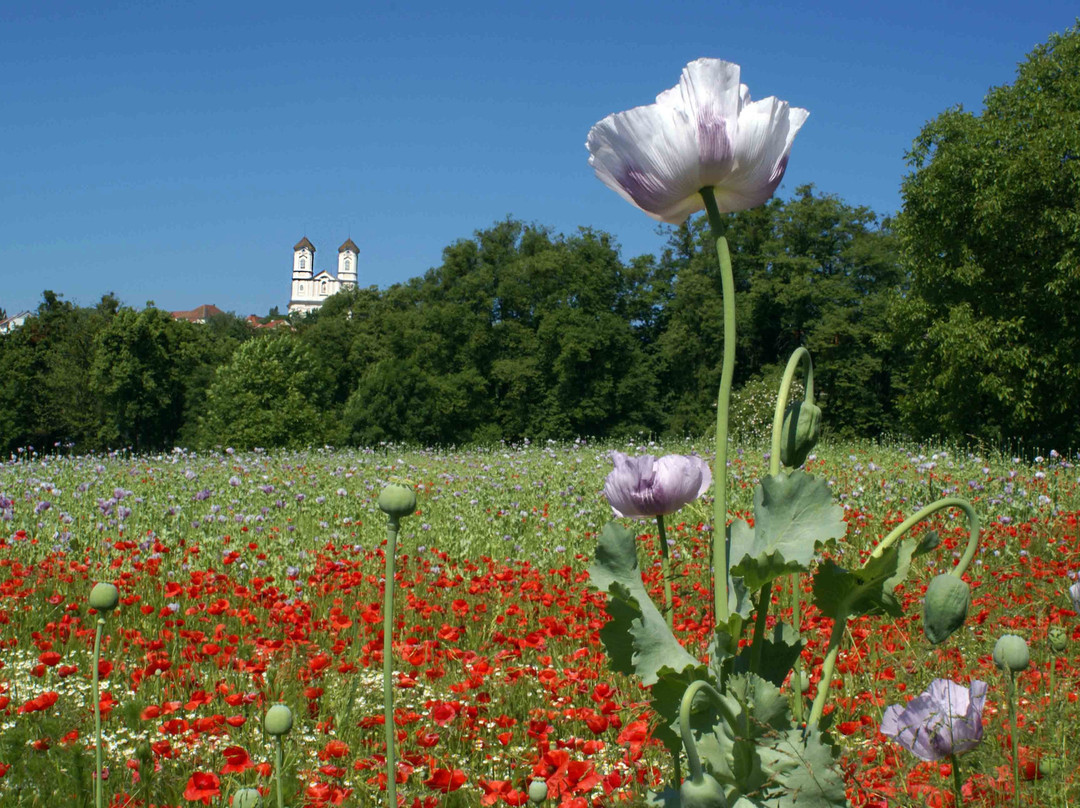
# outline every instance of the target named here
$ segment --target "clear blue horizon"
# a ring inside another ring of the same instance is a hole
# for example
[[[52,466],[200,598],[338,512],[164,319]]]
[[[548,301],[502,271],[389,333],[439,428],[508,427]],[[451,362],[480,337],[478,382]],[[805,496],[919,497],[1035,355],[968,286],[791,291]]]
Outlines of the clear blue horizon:
[[[978,113],[990,87],[1011,83],[1027,53],[1077,22],[1075,3],[928,2],[901,5],[770,3],[576,3],[554,0],[546,4],[419,3],[393,9],[362,3],[195,3],[17,4],[0,11],[0,142],[4,180],[0,185],[0,306],[10,314],[36,308],[46,288],[84,306],[113,291],[125,305],[187,310],[208,302],[243,316],[287,308],[293,245],[305,235],[317,246],[316,269],[335,272],[337,248],[349,236],[360,246],[360,285],[390,286],[439,266],[443,248],[510,216],[570,235],[583,225],[612,233],[626,258],[661,251],[667,239],[650,220],[595,179],[583,144],[590,126],[609,113],[652,102],[659,92],[676,84],[683,64],[705,55],[737,62],[754,99],[775,95],[811,112],[795,142],[781,197],[805,183],[886,216],[900,209],[905,153],[925,123],[955,104]]]

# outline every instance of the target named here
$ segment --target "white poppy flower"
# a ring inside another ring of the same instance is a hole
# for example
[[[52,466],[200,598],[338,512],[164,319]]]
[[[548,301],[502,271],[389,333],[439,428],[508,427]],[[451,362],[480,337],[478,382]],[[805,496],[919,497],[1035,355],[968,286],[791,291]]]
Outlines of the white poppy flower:
[[[740,84],[740,66],[719,59],[699,59],[684,67],[679,85],[658,95],[656,103],[609,115],[590,129],[586,145],[590,153],[589,163],[604,183],[653,218],[671,224],[680,224],[692,213],[705,208],[699,190],[712,185],[720,212],[738,211],[762,204],[772,196],[784,175],[793,139],[810,113],[773,97],[751,102],[747,86]]]

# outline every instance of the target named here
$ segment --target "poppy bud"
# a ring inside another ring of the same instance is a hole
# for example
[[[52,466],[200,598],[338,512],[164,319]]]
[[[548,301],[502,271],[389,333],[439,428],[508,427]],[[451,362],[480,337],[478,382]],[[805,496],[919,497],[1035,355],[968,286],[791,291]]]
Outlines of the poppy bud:
[[[680,789],[680,799],[682,808],[727,808],[727,802],[725,792],[720,783],[706,771],[702,776],[700,782],[689,779],[683,782]]]
[[[996,666],[1003,671],[1007,669],[1015,673],[1024,670],[1029,666],[1030,658],[1028,647],[1024,639],[1016,635],[1006,634],[997,641],[993,653],[993,659]]]
[[[924,633],[931,643],[936,644],[943,642],[964,624],[966,619],[970,602],[969,585],[959,577],[946,573],[937,576],[931,581],[927,589],[924,601],[923,622]]]
[[[265,716],[264,721],[264,726],[269,735],[282,736],[288,733],[291,729],[293,725],[293,715],[291,709],[285,704],[278,703],[270,707]]]
[[[100,613],[107,613],[115,609],[119,601],[119,593],[117,587],[110,583],[102,583],[95,584],[91,591],[89,598],[89,606]]]
[[[793,468],[801,467],[820,436],[821,422],[821,410],[815,404],[805,401],[796,401],[787,408],[783,422],[780,458],[783,465]]]
[[[1044,777],[1052,776],[1058,770],[1058,761],[1056,758],[1048,757],[1044,757],[1039,760],[1038,767],[1039,774]]]
[[[392,483],[384,487],[378,498],[378,504],[380,509],[392,518],[399,518],[411,515],[415,512],[417,500],[415,493],[411,487],[397,483]]]
[[[534,804],[539,805],[547,798],[548,792],[548,787],[546,781],[542,780],[535,780],[530,783],[528,790],[529,800]]]
[[[257,789],[253,788],[242,788],[237,791],[234,796],[232,802],[233,808],[259,808],[261,801],[261,796]]]
[[[1068,635],[1065,629],[1060,626],[1051,626],[1048,632],[1048,641],[1052,651],[1056,654],[1061,654],[1065,652],[1068,644]]]

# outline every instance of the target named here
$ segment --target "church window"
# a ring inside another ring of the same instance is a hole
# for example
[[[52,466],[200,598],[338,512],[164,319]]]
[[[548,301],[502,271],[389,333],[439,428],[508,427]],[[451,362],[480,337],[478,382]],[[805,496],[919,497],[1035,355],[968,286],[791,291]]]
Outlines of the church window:
[[[321,293],[324,297],[327,293],[327,283],[325,280],[321,282]]]
[[[303,295],[304,291],[304,285],[301,283],[299,286],[299,294]]]
[[[306,259],[303,255],[299,259],[299,269],[304,270],[306,267]]]
[[[347,272],[350,268],[350,264],[351,262],[349,257],[345,257],[343,263],[343,269]]]

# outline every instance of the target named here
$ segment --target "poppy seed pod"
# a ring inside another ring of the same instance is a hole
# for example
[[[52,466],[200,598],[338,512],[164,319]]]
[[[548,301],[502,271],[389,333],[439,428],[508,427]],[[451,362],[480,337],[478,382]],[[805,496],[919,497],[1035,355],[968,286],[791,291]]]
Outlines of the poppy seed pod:
[[[970,593],[968,584],[959,577],[946,573],[937,576],[929,583],[924,600],[923,621],[924,634],[931,643],[936,644],[943,642],[965,623],[970,603]]]
[[[722,786],[716,779],[705,771],[698,782],[691,779],[685,780],[680,787],[680,794],[681,808],[727,808],[726,794]]]
[[[261,804],[261,796],[257,789],[251,788],[242,788],[237,791],[234,796],[232,802],[232,808],[258,808]]]
[[[264,727],[269,734],[275,736],[282,736],[288,733],[291,729],[293,725],[293,714],[290,708],[284,704],[279,703],[270,707],[265,716],[264,721]]]
[[[994,648],[993,659],[996,666],[1003,671],[1007,669],[1015,673],[1024,670],[1029,666],[1030,658],[1029,650],[1026,641],[1017,635],[1007,634],[1000,637]]]
[[[529,800],[534,804],[539,805],[547,798],[548,792],[548,787],[546,781],[542,780],[534,780],[529,785],[528,792]]]
[[[1056,654],[1061,654],[1066,651],[1068,643],[1068,634],[1064,628],[1060,626],[1051,626],[1048,632],[1048,641],[1052,651]]]
[[[119,600],[119,593],[117,587],[112,584],[103,582],[95,584],[91,591],[89,598],[89,606],[97,611],[101,613],[108,613],[117,607]]]
[[[378,497],[378,505],[380,509],[392,518],[399,518],[411,515],[415,512],[417,501],[415,493],[410,487],[397,483],[392,483],[384,487]]]
[[[820,436],[821,424],[821,409],[814,404],[806,401],[796,401],[787,408],[783,422],[780,458],[783,465],[793,468],[802,466]]]

